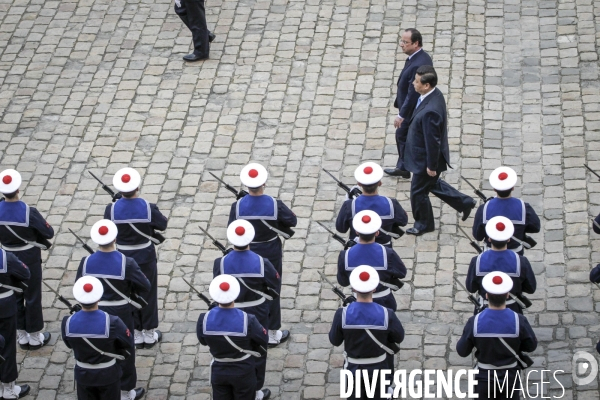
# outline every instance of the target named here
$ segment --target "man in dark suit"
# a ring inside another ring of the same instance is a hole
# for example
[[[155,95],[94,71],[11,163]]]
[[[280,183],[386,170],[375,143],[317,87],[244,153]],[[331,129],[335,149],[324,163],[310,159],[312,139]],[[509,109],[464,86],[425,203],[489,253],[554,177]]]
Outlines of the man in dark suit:
[[[184,60],[190,62],[209,59],[210,42],[214,40],[216,36],[208,30],[207,26],[204,0],[175,0],[175,11],[176,13],[192,33],[194,48],[194,52],[183,57]]]
[[[408,179],[410,178],[410,172],[404,167],[403,156],[410,120],[419,97],[419,93],[415,91],[413,83],[417,69],[423,65],[427,65],[432,66],[432,59],[422,48],[422,36],[417,29],[411,28],[405,30],[402,35],[402,39],[400,45],[404,53],[408,56],[403,69],[398,79],[397,86],[397,95],[394,103],[394,107],[399,109],[398,114],[395,118],[394,123],[396,130],[396,141],[398,153],[398,160],[395,168],[385,169],[385,173],[392,176],[398,176]]]
[[[463,213],[462,220],[466,220],[477,203],[474,199],[461,193],[442,180],[439,175],[446,170],[450,160],[448,140],[446,104],[443,95],[440,90],[436,88],[438,78],[435,69],[431,66],[420,66],[417,71],[413,84],[415,89],[420,95],[410,122],[404,155],[404,164],[407,170],[413,173],[410,198],[413,216],[415,220],[414,226],[405,231],[410,234],[419,235],[434,231],[435,227],[433,212],[428,193],[432,193],[456,210]]]

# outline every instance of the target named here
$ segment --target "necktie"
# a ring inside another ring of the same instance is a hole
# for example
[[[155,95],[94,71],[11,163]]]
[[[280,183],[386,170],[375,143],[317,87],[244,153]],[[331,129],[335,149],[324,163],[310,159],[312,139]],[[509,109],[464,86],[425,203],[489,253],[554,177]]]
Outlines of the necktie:
[[[419,97],[418,101],[416,105],[415,109],[418,108],[422,101],[422,97]]]

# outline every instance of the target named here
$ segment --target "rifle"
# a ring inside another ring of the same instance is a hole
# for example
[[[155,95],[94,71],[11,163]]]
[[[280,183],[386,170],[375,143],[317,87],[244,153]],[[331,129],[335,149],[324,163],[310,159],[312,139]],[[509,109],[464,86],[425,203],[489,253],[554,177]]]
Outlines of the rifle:
[[[66,305],[69,309],[71,314],[72,314],[81,310],[82,308],[80,304],[77,304],[73,305],[65,298],[61,295],[44,281],[42,279],[42,283],[55,294],[62,303]]]
[[[116,193],[105,184],[95,175],[90,171],[88,171],[92,177],[96,179],[101,185],[102,189],[106,191],[112,198],[112,202],[114,202],[117,200],[122,198],[122,194],[119,192]]]
[[[220,250],[221,250],[224,255],[225,255],[232,251],[232,248],[228,249],[221,243],[209,234],[206,230],[199,226],[199,229],[212,240],[212,243]]]
[[[468,300],[472,303],[473,303],[476,309],[476,313],[479,313],[481,310],[481,306],[473,294],[471,294],[461,282],[454,276],[455,277],[453,277],[455,281],[468,295]]]
[[[473,189],[476,194],[484,203],[492,199],[493,198],[486,198],[486,196],[478,189],[465,178],[461,175],[459,176]]]
[[[192,286],[192,284],[183,277],[182,276],[183,281],[197,294],[199,298],[205,302],[209,307],[211,306],[211,302],[207,297]]]
[[[238,200],[242,198],[247,195],[248,195],[248,192],[242,189],[238,191],[233,187],[222,180],[215,175],[211,172],[208,173],[211,175],[222,184],[225,188],[231,192],[236,196],[236,200]]]
[[[75,236],[77,240],[81,242],[83,246],[82,246],[89,254],[93,254],[94,252],[94,251],[90,246],[86,244],[86,242],[81,239],[74,231],[69,228],[67,229]]]
[[[343,245],[345,250],[355,245],[357,243],[353,240],[345,240],[344,238],[332,231],[319,221],[316,221],[318,224],[331,234],[333,238]]]
[[[338,187],[339,187],[345,191],[348,195],[348,199],[352,199],[355,197],[357,197],[363,193],[360,189],[356,188],[351,189],[346,185],[342,182],[333,176],[330,172],[323,168],[324,173],[325,172],[332,178],[336,181]]]
[[[600,175],[590,168],[588,165],[584,164],[583,164],[586,168],[600,179]]]
[[[471,240],[470,236],[466,233],[460,225],[456,225],[463,234],[470,242],[470,244],[480,255],[483,251],[482,248],[473,240]]]

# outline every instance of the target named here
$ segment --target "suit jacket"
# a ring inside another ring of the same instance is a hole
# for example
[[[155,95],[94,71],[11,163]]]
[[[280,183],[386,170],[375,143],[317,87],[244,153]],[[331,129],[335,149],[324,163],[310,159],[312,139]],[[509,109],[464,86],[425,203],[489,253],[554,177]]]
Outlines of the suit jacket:
[[[436,87],[422,102],[414,111],[411,119],[409,125],[404,157],[404,164],[406,169],[415,174],[427,174],[426,168],[439,172],[446,171],[450,161],[449,152],[446,105],[443,93]]]
[[[433,65],[430,55],[422,49],[411,58],[406,60],[404,67],[398,79],[397,86],[397,95],[394,103],[394,107],[399,109],[399,114],[408,121],[411,117],[417,102],[420,95],[416,92],[412,83],[414,81],[417,69],[423,65]]]

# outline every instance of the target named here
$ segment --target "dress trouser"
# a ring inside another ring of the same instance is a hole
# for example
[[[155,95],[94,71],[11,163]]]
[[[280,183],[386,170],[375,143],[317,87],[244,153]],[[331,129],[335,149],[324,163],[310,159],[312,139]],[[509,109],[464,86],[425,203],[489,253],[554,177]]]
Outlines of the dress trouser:
[[[282,261],[283,253],[281,240],[278,236],[275,240],[263,243],[250,244],[250,249],[257,254],[264,258],[266,258],[272,263],[280,278],[279,283],[281,284],[276,289],[279,294],[281,294],[282,271]],[[280,297],[278,297],[269,302],[270,308],[268,325],[267,329],[272,330],[277,330],[281,328],[281,312]]]
[[[0,319],[0,334],[5,338],[5,346],[1,353],[0,353],[5,360],[0,366],[0,381],[4,383],[9,383],[15,381],[18,376],[16,357],[16,340],[17,319],[15,313],[11,316]],[[12,296],[8,299],[15,300]]]
[[[157,328],[159,324],[158,318],[157,297],[157,259],[147,263],[139,264],[141,270],[150,282],[151,286],[150,292],[143,296],[144,300],[149,303],[140,310],[135,309],[134,313],[135,329],[140,331],[145,329],[148,330]]]
[[[512,391],[514,385],[514,389],[521,389],[520,381],[516,377],[519,371],[515,369],[505,370],[486,370],[479,367],[479,372],[476,377],[477,383],[478,400],[518,400],[520,397],[520,391],[518,390]],[[504,384],[505,374],[508,374],[507,384]],[[498,385],[499,385],[504,386],[502,391]],[[497,378],[493,377],[495,372]],[[494,387],[494,383],[496,383],[496,387]]]
[[[108,306],[99,306],[99,309],[111,315],[119,317],[130,331],[130,337],[131,345],[134,350],[133,354],[132,354],[124,360],[116,360],[117,364],[121,367],[122,373],[120,381],[120,390],[129,391],[136,387],[137,379],[137,373],[135,363],[135,349],[133,332],[134,328],[134,322],[132,306],[128,304],[114,307]]]
[[[113,383],[107,385],[101,386],[85,386],[78,383],[76,386],[77,388],[77,400],[116,400],[120,399],[121,393],[120,383],[118,380]]]
[[[254,315],[263,328],[267,329],[269,318],[269,301],[256,306],[241,308],[240,309],[248,314]],[[259,358],[251,357],[255,360],[256,368],[256,373],[255,377],[256,381],[256,391],[263,388],[265,380],[266,372],[267,354]]]
[[[411,189],[410,198],[412,211],[415,222],[414,227],[422,231],[433,231],[435,227],[434,217],[432,207],[429,198],[429,193],[433,194],[458,212],[462,212],[471,208],[474,199],[460,192],[448,184],[439,177],[439,174],[433,177],[426,174],[413,174],[411,185]]]
[[[22,293],[15,292],[17,307],[17,329],[21,330],[25,330],[29,333],[33,333],[42,331],[44,324],[41,300],[42,284],[42,268],[41,251],[38,247],[22,251],[12,252],[17,258],[28,266],[31,275],[29,280],[25,283],[29,286],[24,289]]]
[[[362,370],[367,370],[370,379],[369,383],[373,383],[373,379],[374,370],[389,369],[388,360],[373,364],[359,365],[348,362],[346,369],[352,372],[353,379],[356,379],[356,371],[361,369],[360,376],[361,380],[360,391],[360,396],[356,391],[356,381],[352,382],[354,383],[352,394],[348,399],[361,400],[382,400],[381,393],[381,383],[379,375],[375,386],[374,397],[367,396],[366,388],[363,379]],[[393,381],[393,375],[394,371],[392,368],[391,375],[387,375],[387,379]]]
[[[398,154],[398,160],[396,166],[396,168],[406,172],[403,162],[405,145],[408,133],[409,125],[408,119],[406,117],[402,123],[400,127],[396,129],[395,136]]]
[[[181,19],[188,28],[191,31],[194,45],[194,54],[208,56],[209,52],[209,32],[206,21],[205,8],[204,0],[180,0],[180,6],[175,2],[175,12]]]
[[[218,362],[214,362],[211,368],[211,381],[213,393],[213,400],[255,400],[256,396],[256,377],[253,369],[249,369],[245,375],[232,375],[227,373],[227,370],[221,371],[220,366],[214,365]]]

